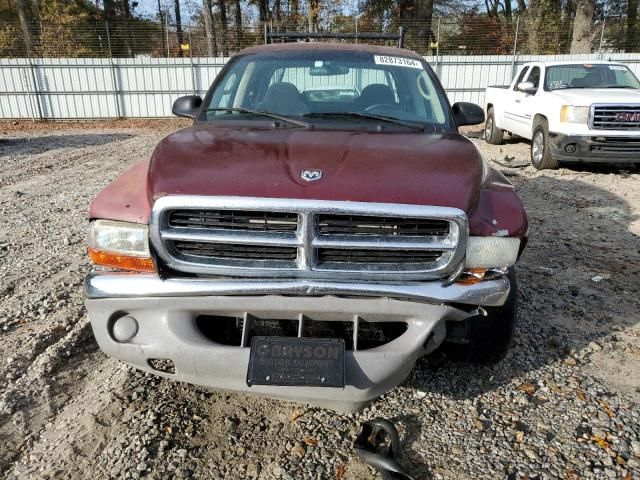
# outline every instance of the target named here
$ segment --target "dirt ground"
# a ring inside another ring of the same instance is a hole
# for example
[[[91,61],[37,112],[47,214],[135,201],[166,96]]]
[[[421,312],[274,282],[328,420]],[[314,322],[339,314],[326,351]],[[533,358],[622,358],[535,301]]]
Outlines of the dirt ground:
[[[437,353],[420,361],[407,381],[357,415],[343,415],[290,403],[217,392],[140,373],[101,354],[93,338],[83,304],[82,281],[90,266],[85,253],[86,217],[90,200],[109,182],[135,162],[148,157],[156,142],[182,122],[114,122],[107,124],[0,124],[0,451],[0,478],[281,478],[373,479],[375,473],[355,458],[351,445],[362,420],[382,415],[395,421],[401,433],[404,465],[418,478],[474,479],[479,478],[618,478],[628,480],[640,478],[640,173],[618,169],[578,167],[539,172],[524,164],[528,159],[528,143],[513,141],[498,147],[473,139],[484,155],[514,183],[530,216],[530,241],[517,270],[521,300],[516,345],[504,360],[492,367],[454,366]]]

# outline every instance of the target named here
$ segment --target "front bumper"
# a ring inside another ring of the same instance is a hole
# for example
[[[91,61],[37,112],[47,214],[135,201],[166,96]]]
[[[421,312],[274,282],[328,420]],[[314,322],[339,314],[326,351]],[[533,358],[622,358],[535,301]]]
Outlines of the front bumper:
[[[562,162],[583,162],[606,163],[640,163],[640,136],[608,135],[568,135],[550,132],[549,136],[552,157],[556,160]]]
[[[445,337],[445,321],[459,321],[474,315],[472,306],[496,306],[504,304],[510,289],[509,280],[504,277],[467,286],[437,282],[406,284],[347,284],[298,280],[276,281],[259,281],[224,279],[162,279],[153,274],[104,273],[90,273],[85,282],[86,304],[96,340],[105,353],[143,370],[178,380],[228,390],[312,403],[342,411],[355,411],[401,382],[408,374],[418,358],[436,348]],[[310,321],[361,321],[372,322],[395,321],[407,323],[406,331],[392,341],[368,350],[346,350],[345,355],[345,388],[264,386],[247,386],[246,378],[250,349],[242,345],[232,346],[214,342],[202,332],[195,320],[199,315],[284,319],[306,318]],[[113,332],[114,320],[128,314],[137,321],[137,333],[127,342],[116,341]],[[175,373],[160,372],[151,367],[150,360],[171,360],[175,366]]]

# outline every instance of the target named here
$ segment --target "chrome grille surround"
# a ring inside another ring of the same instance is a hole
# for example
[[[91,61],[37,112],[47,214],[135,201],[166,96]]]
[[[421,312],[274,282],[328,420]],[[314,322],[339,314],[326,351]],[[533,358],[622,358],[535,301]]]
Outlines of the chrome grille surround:
[[[592,104],[590,108],[590,112],[588,124],[591,129],[600,130],[640,130],[640,121],[621,121],[616,118],[618,114],[640,115],[640,104]]]
[[[170,195],[157,199],[154,203],[150,220],[150,238],[155,251],[171,270],[196,274],[245,277],[314,278],[376,280],[427,280],[446,277],[455,272],[464,258],[468,234],[468,221],[465,213],[457,208],[400,204],[296,199],[241,197],[222,197]],[[170,226],[169,218],[173,210],[202,210],[206,209],[294,213],[298,216],[296,232],[242,231],[219,229],[185,228]],[[449,221],[449,230],[447,235],[419,236],[319,234],[316,221],[320,214],[347,215],[444,220]],[[229,259],[214,257],[198,257],[180,254],[173,246],[173,242],[186,242],[268,247],[294,247],[297,253],[295,260],[269,259]],[[377,263],[341,262],[321,262],[318,258],[318,249],[376,251],[414,251],[418,254],[433,251],[440,252],[436,259],[428,262]]]

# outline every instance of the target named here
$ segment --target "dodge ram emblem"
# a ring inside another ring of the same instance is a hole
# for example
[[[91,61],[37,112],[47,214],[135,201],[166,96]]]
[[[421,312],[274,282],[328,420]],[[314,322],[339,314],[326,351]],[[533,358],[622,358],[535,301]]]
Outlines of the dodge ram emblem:
[[[302,170],[300,174],[301,178],[306,181],[310,182],[319,180],[322,176],[322,171],[318,169],[312,169],[308,170]]]

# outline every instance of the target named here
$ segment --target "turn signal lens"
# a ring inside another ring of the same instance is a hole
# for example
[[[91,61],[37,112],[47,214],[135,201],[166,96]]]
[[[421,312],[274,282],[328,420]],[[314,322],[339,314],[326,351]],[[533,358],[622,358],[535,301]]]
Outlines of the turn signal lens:
[[[464,285],[472,285],[481,282],[489,269],[483,268],[471,268],[464,271],[462,275],[457,279],[456,283]]]
[[[97,265],[126,270],[153,272],[155,268],[149,250],[148,226],[134,223],[105,220],[97,220],[90,223],[88,235],[88,252],[92,261]]]
[[[90,258],[94,264],[107,267],[125,270],[144,272],[155,272],[155,267],[151,258],[149,257],[135,257],[97,250],[88,247],[88,253]]]

